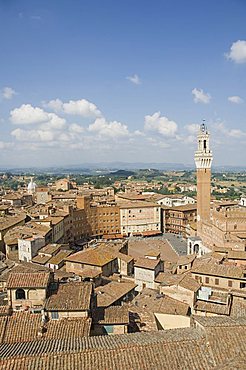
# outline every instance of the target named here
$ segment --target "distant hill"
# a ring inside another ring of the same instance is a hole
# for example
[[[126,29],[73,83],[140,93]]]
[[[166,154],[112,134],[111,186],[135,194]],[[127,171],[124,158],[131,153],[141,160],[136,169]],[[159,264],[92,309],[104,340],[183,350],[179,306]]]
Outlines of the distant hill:
[[[74,174],[76,173],[92,175],[100,173],[106,175],[104,174],[112,173],[112,174],[122,170],[129,172],[136,170],[143,169],[153,169],[165,171],[186,171],[195,170],[195,164],[190,164],[186,165],[181,163],[154,163],[156,162],[149,163],[137,162],[133,163],[125,162],[100,162],[96,163],[86,163],[75,165],[54,166],[50,167],[32,167],[24,168],[5,167],[0,168],[0,172],[5,172],[9,171],[17,174],[25,172],[31,173],[36,174],[34,173],[65,174]],[[246,172],[246,167],[244,166],[217,165],[212,167],[212,172]],[[127,176],[125,173],[123,176]]]
[[[114,176],[117,177],[127,177],[131,176],[135,174],[136,173],[132,171],[122,170],[116,170],[118,171],[111,172],[107,175],[112,177]]]

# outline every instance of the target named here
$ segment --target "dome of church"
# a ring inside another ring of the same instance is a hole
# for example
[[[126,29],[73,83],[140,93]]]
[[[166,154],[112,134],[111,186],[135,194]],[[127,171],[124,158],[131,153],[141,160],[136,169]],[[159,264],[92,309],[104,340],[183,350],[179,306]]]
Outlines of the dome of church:
[[[37,186],[35,182],[34,183],[32,177],[31,180],[29,183],[27,188],[28,192],[28,193],[32,193],[35,192],[36,186]]]

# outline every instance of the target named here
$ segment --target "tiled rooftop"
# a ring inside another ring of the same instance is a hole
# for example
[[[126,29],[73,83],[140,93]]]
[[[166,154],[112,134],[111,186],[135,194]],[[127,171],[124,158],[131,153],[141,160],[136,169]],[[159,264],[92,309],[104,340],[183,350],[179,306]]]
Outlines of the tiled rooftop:
[[[200,263],[194,264],[191,270],[192,273],[196,273],[206,275],[218,276],[235,278],[242,279],[244,278],[244,273],[246,270],[241,267],[237,266],[213,263]]]
[[[145,258],[138,258],[134,265],[136,267],[146,269],[153,270],[157,267],[160,262],[160,260]]]
[[[194,315],[193,318],[195,321],[205,327],[226,327],[239,326],[243,325],[246,326],[246,318],[240,318],[236,319],[228,316],[213,316],[209,317]]]
[[[221,315],[229,315],[229,311],[230,309],[228,305],[226,304],[222,304],[205,301],[198,300],[195,305],[195,309],[199,311],[216,314]]]
[[[63,261],[70,255],[73,253],[71,250],[62,250],[57,253],[57,254],[50,258],[49,263],[50,264],[55,264],[53,265],[59,264]]]
[[[155,281],[160,282],[162,286],[168,286],[177,285],[189,290],[196,292],[201,286],[200,282],[199,284],[194,278],[193,279],[190,273],[180,274],[175,274],[161,273],[162,275],[158,278],[159,274],[157,277]]]
[[[28,312],[18,312],[7,318],[6,323],[4,334],[2,340],[3,343],[11,343],[24,342],[31,341],[37,338],[38,334],[38,329],[41,325],[42,321],[41,320],[41,314],[32,314]],[[1,321],[4,318],[0,318]]]
[[[11,309],[12,308],[8,305],[0,305],[0,317],[2,316],[6,316],[10,315]]]
[[[56,310],[57,311],[80,311],[89,310],[90,306],[91,297],[92,291],[92,283],[74,282],[67,283],[63,283],[58,285],[58,289],[56,293],[52,294],[48,299],[44,308],[48,311]]]
[[[17,312],[10,316],[0,318],[0,326],[2,337],[0,334],[0,343],[19,343],[28,342],[40,339],[44,340],[48,339],[71,338],[78,338],[84,336],[88,336],[90,332],[91,319],[77,318],[54,320],[49,321],[43,325],[41,314],[33,314],[29,312]],[[42,336],[39,333],[42,327],[44,328]]]
[[[136,305],[141,308],[152,313],[158,313],[178,315],[187,315],[189,309],[189,305],[185,303],[172,298],[166,295],[162,295],[158,294],[158,291],[149,288],[145,288],[141,293],[135,297],[131,304],[130,311],[132,306]]]
[[[128,369],[141,370],[168,370],[172,369],[189,370],[201,370],[224,369],[223,364],[229,369],[228,364],[237,364],[237,370],[245,369],[245,362],[242,361],[246,353],[246,333],[245,326],[238,327],[214,328],[206,328],[206,334],[198,330],[191,328],[145,333],[126,334],[110,336],[81,338],[75,340],[65,339],[38,341],[27,343],[5,344],[0,345],[1,366],[2,370],[19,370],[34,369],[51,370],[55,369],[72,370],[96,370],[100,368],[110,370],[124,370]]]
[[[44,225],[41,225],[33,221],[31,221],[22,226],[17,226],[12,229],[8,230],[8,231],[5,236],[4,239],[7,244],[16,244],[18,243],[18,239],[21,238],[31,236],[35,234],[41,235],[45,237],[51,230],[48,226]]]
[[[183,256],[179,256],[177,263],[178,266],[186,265],[191,263],[196,259],[196,255],[181,255]]]
[[[185,274],[178,284],[180,286],[191,291],[196,292],[198,291],[201,286],[201,284],[197,282],[194,278],[192,278],[191,274]]]
[[[13,289],[14,288],[47,288],[50,277],[50,273],[48,272],[32,272],[26,273],[28,272],[19,273],[15,272],[11,272],[8,278],[7,283],[7,288]]]
[[[113,281],[105,285],[97,287],[95,290],[97,294],[97,303],[98,307],[108,307],[131,291],[136,287],[136,284],[132,282],[119,282]]]
[[[144,257],[144,255],[146,255],[150,249],[153,249],[160,252],[162,260],[167,261],[173,262],[177,262],[178,256],[178,255],[168,242],[164,239],[154,238],[146,238],[148,239],[140,238],[131,238],[129,239],[128,248],[128,253],[136,259],[140,257]]]
[[[39,254],[44,254],[51,255],[51,256],[55,254],[60,250],[61,246],[61,244],[49,244],[43,247],[39,250]]]
[[[126,306],[111,306],[105,309],[99,308],[93,311],[93,321],[95,321],[101,324],[128,324],[129,322],[129,312]]]
[[[70,256],[66,258],[67,261],[76,262],[84,264],[99,266],[103,266],[109,263],[116,258],[109,252],[104,251],[106,250],[101,250],[99,246],[95,248],[91,248],[75,253]]]
[[[231,307],[231,310],[230,314],[231,316],[236,318],[237,317],[246,317],[246,299],[238,298],[240,297],[233,296]]]
[[[46,255],[42,255],[42,256],[38,254],[39,255],[36,255],[33,259],[32,257],[32,262],[35,263],[42,265],[44,265],[48,262],[51,257]]]
[[[228,259],[233,259],[246,260],[246,251],[238,251],[230,250],[228,253]]]
[[[134,201],[136,200],[128,201],[119,201],[121,200],[117,201],[117,205],[122,209],[142,208],[151,208],[155,207],[159,208],[161,206],[156,203],[153,203],[145,201]]]
[[[21,215],[16,215],[14,216],[10,215],[2,216],[0,219],[0,231],[7,229],[14,226],[15,225],[25,220],[26,216],[26,214],[19,214]]]

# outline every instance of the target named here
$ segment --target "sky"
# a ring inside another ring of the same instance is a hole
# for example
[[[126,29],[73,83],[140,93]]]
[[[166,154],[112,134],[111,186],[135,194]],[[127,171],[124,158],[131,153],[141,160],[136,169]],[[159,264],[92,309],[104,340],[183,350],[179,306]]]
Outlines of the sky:
[[[210,132],[215,165],[246,166],[246,0],[240,0],[126,0],[122,1],[106,0],[0,0],[0,167],[41,167],[79,165],[85,163],[112,162],[147,162],[193,164],[197,130],[204,119]]]

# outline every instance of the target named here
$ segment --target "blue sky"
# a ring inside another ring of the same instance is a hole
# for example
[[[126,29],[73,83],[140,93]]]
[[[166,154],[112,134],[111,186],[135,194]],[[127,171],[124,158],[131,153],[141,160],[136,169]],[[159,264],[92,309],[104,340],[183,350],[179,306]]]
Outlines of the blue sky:
[[[195,137],[198,124],[205,118],[211,132],[211,144],[214,154],[214,164],[245,165],[246,123],[246,2],[242,0],[186,0],[126,0],[122,1],[104,0],[55,0],[51,1],[39,0],[0,0],[0,166],[39,166],[81,164],[85,162],[116,161],[125,161],[193,163],[193,155],[196,145]]]

